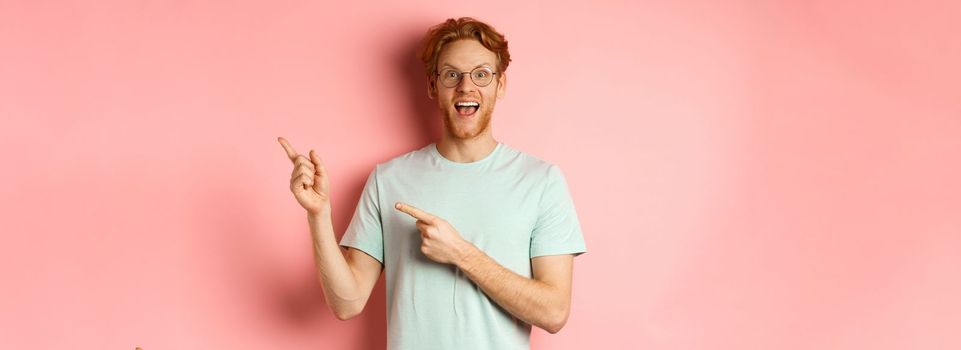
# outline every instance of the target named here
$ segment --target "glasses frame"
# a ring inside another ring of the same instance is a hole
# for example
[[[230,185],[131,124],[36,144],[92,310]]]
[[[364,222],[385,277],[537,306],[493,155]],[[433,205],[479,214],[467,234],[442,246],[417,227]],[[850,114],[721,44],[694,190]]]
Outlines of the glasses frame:
[[[476,86],[480,87],[484,87],[490,85],[490,83],[494,81],[499,72],[495,71],[491,68],[484,66],[480,67],[476,67],[469,72],[456,71],[458,70],[451,68],[445,69],[435,73],[435,76],[438,77],[442,75],[441,71],[442,72],[449,70],[451,70],[459,74],[457,81],[453,85],[449,86],[445,83],[444,84],[444,79],[437,79],[441,80],[441,85],[442,85],[448,88],[453,88],[457,86],[462,82],[464,74],[467,73],[470,77],[471,82]],[[486,84],[481,85],[476,82],[473,77],[473,73],[478,70],[486,70],[490,72],[492,76],[491,81]]]

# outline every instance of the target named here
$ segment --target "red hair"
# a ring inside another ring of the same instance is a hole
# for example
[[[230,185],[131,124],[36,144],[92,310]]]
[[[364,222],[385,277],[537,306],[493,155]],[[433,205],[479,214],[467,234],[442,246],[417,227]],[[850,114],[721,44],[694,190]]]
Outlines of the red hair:
[[[498,61],[496,68],[498,72],[505,72],[510,61],[510,55],[508,51],[508,44],[504,36],[488,24],[469,17],[463,17],[455,19],[451,18],[440,24],[434,26],[429,29],[423,41],[423,49],[418,53],[418,57],[423,63],[429,80],[436,72],[438,58],[444,45],[451,42],[464,39],[476,40],[487,49],[495,53]]]

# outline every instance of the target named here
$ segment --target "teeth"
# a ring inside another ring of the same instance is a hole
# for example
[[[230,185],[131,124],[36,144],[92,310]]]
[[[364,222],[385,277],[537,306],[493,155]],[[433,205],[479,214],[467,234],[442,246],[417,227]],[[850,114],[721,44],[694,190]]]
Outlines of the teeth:
[[[479,105],[479,103],[471,101],[467,101],[469,102],[457,102],[455,105],[455,106],[460,107],[469,107],[467,106],[478,107]]]

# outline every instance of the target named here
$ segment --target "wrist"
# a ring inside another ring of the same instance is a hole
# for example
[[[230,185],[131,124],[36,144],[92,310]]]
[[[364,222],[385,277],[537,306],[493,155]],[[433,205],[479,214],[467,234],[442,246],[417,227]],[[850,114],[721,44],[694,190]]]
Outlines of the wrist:
[[[319,222],[323,220],[327,220],[331,219],[331,212],[329,208],[323,209],[316,212],[307,212],[308,221],[313,222]]]
[[[472,263],[475,259],[475,256],[480,252],[479,249],[470,242],[466,240],[463,240],[463,244],[461,244],[461,249],[459,249],[459,253],[457,258],[454,262],[455,266],[462,270],[466,270]]]

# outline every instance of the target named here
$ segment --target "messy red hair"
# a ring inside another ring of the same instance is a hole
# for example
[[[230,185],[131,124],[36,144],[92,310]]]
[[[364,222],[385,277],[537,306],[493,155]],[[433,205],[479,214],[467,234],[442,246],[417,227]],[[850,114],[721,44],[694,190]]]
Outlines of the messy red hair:
[[[497,60],[497,72],[505,72],[511,59],[508,50],[508,44],[504,36],[489,25],[470,17],[462,17],[457,19],[451,18],[442,23],[432,27],[428,30],[423,42],[423,49],[418,53],[418,57],[423,63],[429,80],[436,72],[438,58],[444,45],[451,42],[463,39],[469,39],[476,40],[489,50],[495,53]]]

